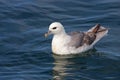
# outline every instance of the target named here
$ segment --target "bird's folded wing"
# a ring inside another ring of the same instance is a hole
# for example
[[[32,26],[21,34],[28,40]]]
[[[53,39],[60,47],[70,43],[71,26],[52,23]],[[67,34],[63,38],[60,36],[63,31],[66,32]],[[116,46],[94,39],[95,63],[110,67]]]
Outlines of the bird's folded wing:
[[[84,36],[84,32],[72,32],[68,34],[71,36],[71,39],[69,43],[67,44],[70,46],[78,48],[79,47],[83,45],[84,44],[83,41]]]

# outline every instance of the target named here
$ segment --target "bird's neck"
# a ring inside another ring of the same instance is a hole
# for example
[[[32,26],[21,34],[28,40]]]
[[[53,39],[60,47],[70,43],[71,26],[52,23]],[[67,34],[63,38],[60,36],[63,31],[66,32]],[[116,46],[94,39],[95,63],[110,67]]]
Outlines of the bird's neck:
[[[65,45],[67,44],[68,41],[69,43],[70,38],[69,40],[70,36],[66,33],[60,33],[58,34],[54,34],[54,36],[52,42],[52,51],[55,53],[61,53],[61,48],[63,51],[65,47],[66,49]]]
[[[56,34],[54,34],[54,38],[61,38],[69,36],[68,35],[64,30],[63,32]]]

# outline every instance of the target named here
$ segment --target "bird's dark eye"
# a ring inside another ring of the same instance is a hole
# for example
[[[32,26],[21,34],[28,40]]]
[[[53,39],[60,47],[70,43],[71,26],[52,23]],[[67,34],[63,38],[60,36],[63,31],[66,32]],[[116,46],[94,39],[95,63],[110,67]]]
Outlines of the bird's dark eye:
[[[58,27],[54,27],[51,29],[56,29]]]

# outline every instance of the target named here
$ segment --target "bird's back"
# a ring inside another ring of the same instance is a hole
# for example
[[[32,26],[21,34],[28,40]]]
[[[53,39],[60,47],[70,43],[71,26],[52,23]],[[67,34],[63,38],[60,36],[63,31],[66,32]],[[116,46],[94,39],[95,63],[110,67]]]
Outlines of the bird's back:
[[[97,25],[86,32],[72,32],[68,34],[71,36],[71,41],[67,44],[70,46],[74,46],[72,47],[78,48],[84,45],[85,44],[89,46],[92,46],[97,42],[103,37],[107,34],[108,31],[109,30],[103,27],[98,24]]]

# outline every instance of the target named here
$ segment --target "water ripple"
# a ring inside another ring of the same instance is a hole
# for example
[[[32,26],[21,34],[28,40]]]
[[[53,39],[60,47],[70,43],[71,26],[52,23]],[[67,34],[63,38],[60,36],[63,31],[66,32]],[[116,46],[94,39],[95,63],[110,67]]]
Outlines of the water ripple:
[[[54,80],[73,80],[77,79],[94,80],[104,80],[102,79],[109,80],[119,80],[120,62],[120,56],[119,52],[120,52],[119,46],[120,42],[119,39],[120,39],[119,35],[120,25],[119,20],[120,22],[120,10],[119,12],[120,6],[120,1],[118,0],[104,0],[100,1],[78,0],[65,0],[61,1],[53,0],[25,0],[27,1],[19,0],[1,0],[0,3],[0,59],[0,80],[44,80],[42,79],[49,80],[47,79]],[[95,48],[96,50],[89,51],[85,53],[83,54],[85,55],[79,55],[61,56],[53,55],[50,48],[51,48],[51,35],[49,38],[45,39],[44,37],[44,33],[47,32],[49,24],[54,21],[58,21],[62,22],[65,27],[66,31],[73,31],[73,30],[77,31],[81,30],[85,31],[87,30],[96,24],[99,23],[103,26],[110,28],[108,35],[102,40],[98,43],[96,44]]]

